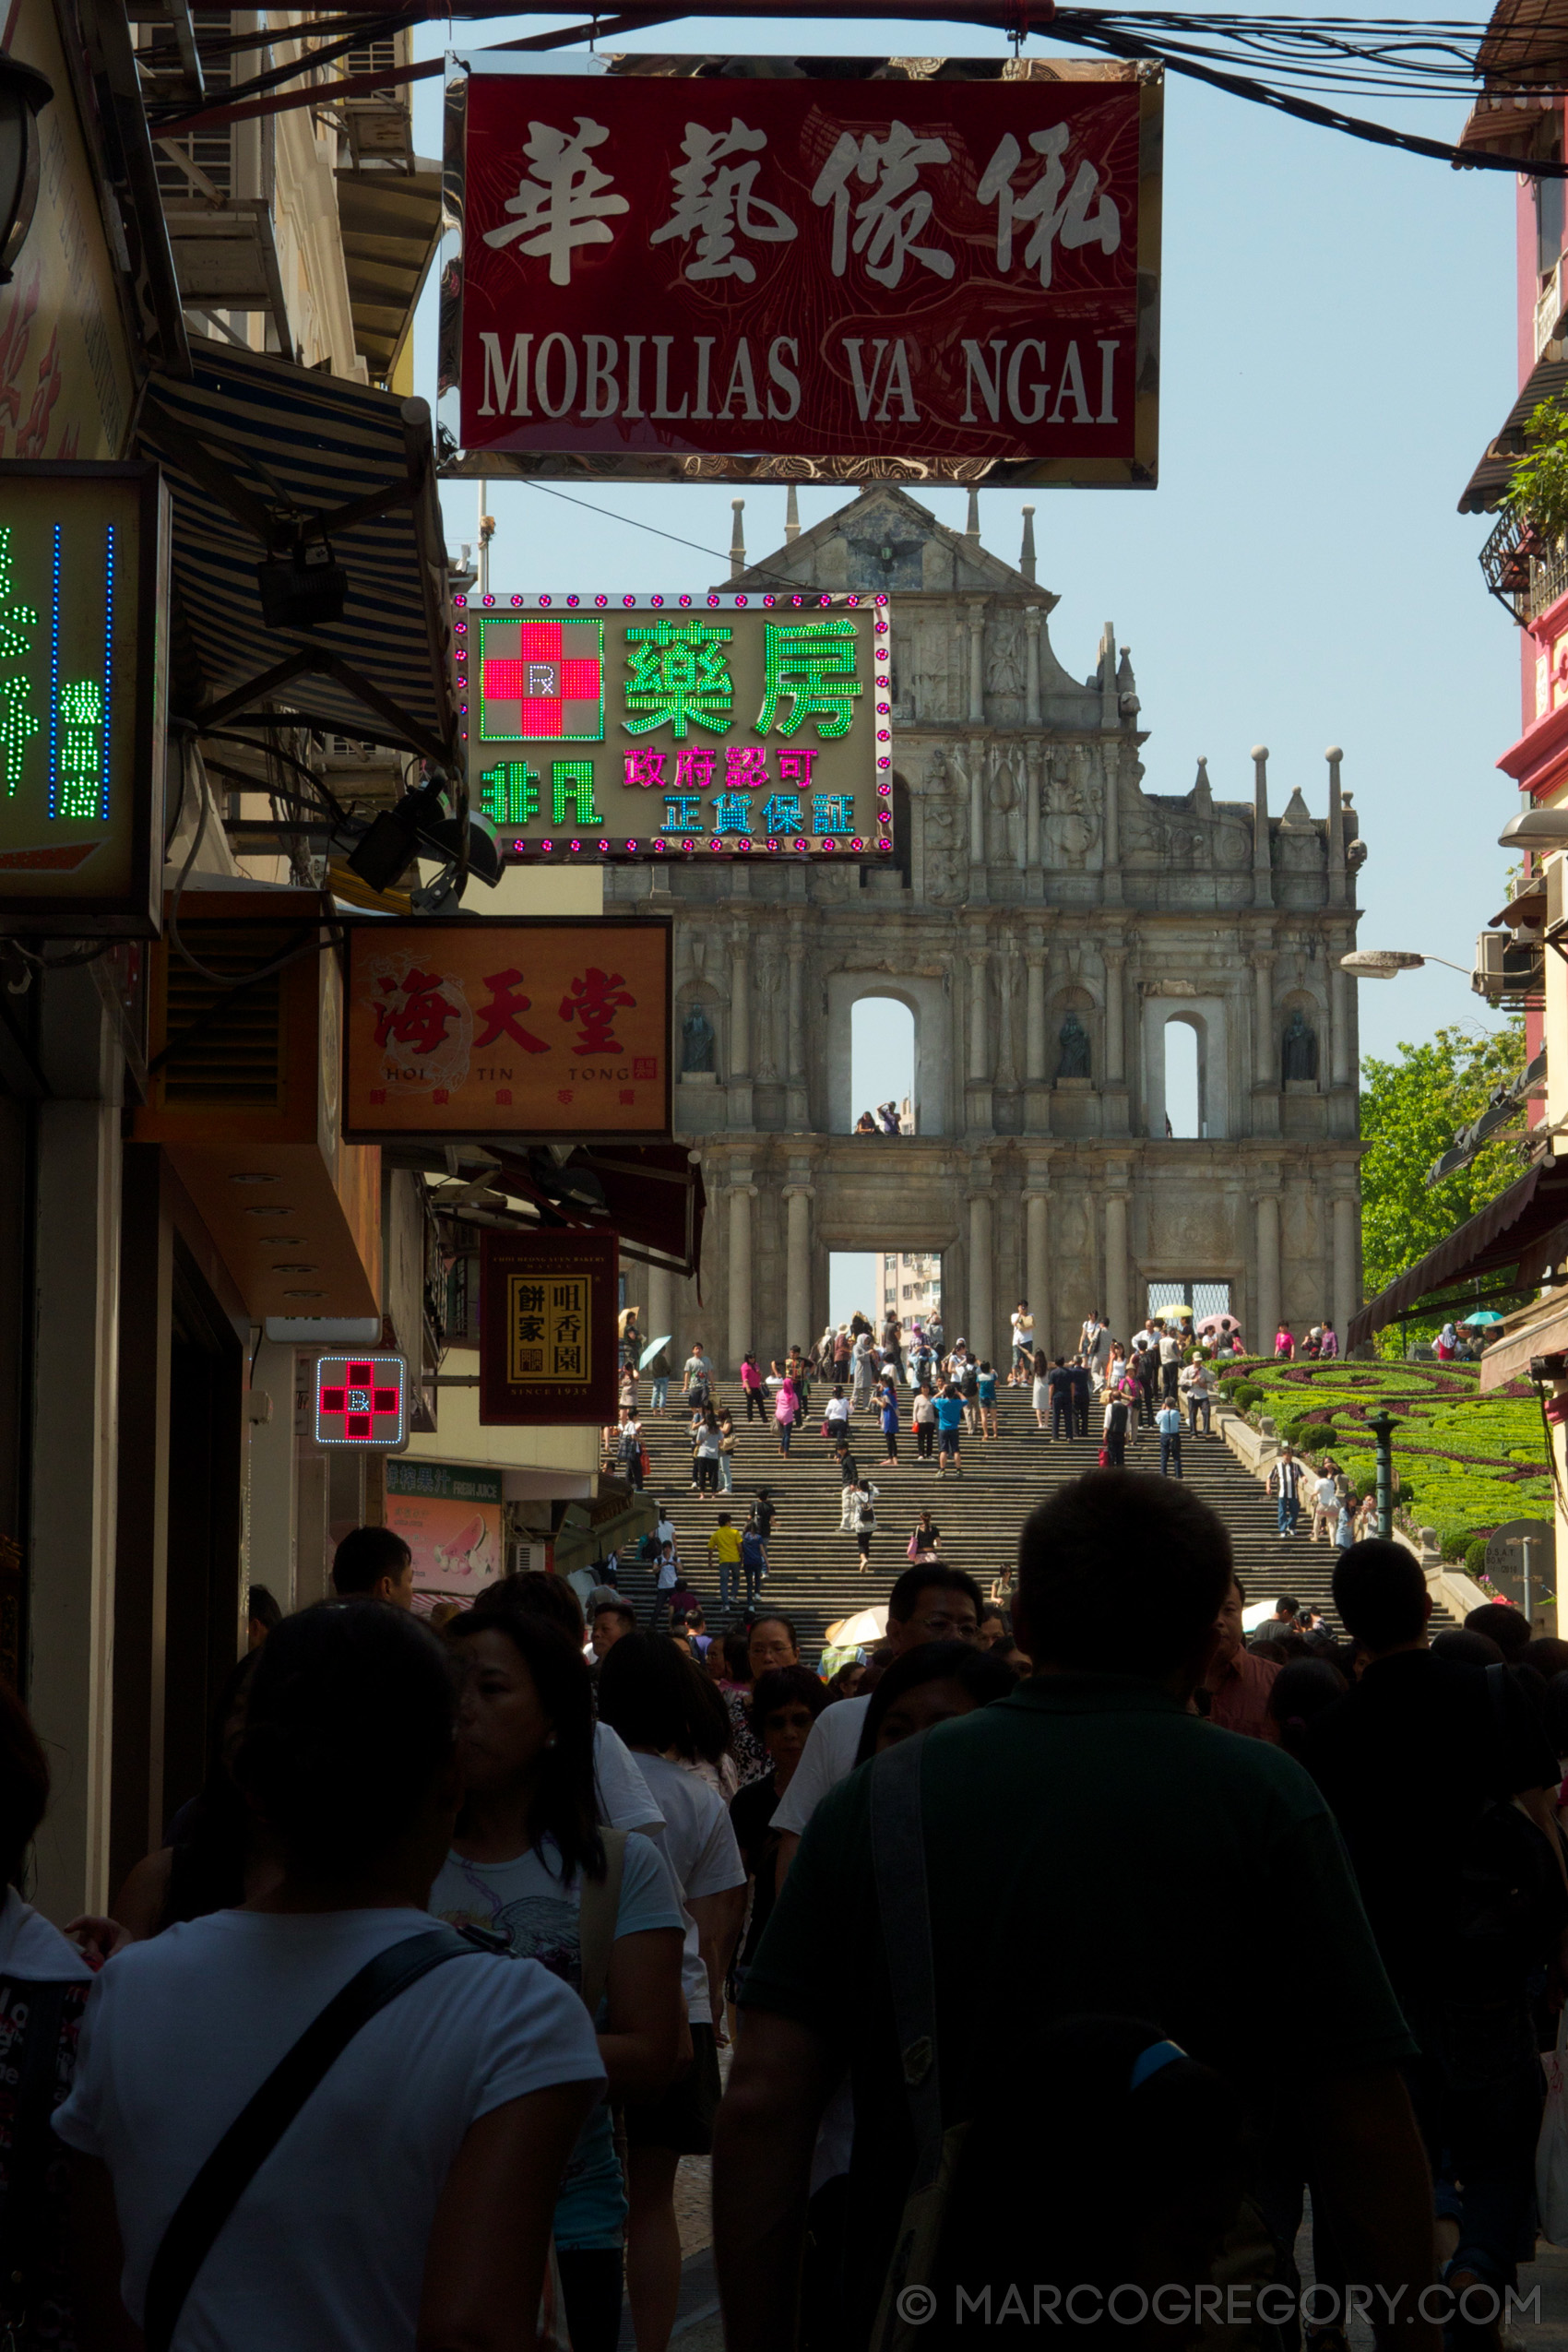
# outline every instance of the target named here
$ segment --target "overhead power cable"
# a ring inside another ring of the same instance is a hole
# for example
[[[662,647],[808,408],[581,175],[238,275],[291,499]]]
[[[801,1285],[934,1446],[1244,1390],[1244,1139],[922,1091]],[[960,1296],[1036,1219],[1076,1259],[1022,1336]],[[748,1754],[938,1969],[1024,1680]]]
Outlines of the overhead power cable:
[[[1483,148],[1465,148],[1342,111],[1324,100],[1336,95],[1472,101],[1488,85],[1478,63],[1489,29],[1479,20],[1374,19],[1056,6],[1035,0],[900,0],[900,15],[922,21],[962,23],[993,30],[1018,42],[1030,36],[1134,61],[1154,63],[1230,95],[1345,136],[1468,169],[1521,172],[1541,178],[1568,178],[1568,160],[1518,156]],[[419,0],[415,6],[376,17],[317,20],[330,38],[289,65],[257,76],[220,105],[159,105],[155,125],[160,134],[184,133],[422,81],[445,71],[444,58],[315,82],[307,89],[281,90],[275,85],[307,75],[366,40],[438,16],[479,22],[494,16],[548,12],[550,0],[459,0],[454,8]],[[675,9],[665,0],[626,5],[612,15],[523,37],[501,45],[511,51],[554,49],[646,30],[663,23],[708,18],[842,21],[844,0],[697,0]],[[1502,86],[1510,95],[1560,95],[1557,80],[1531,83],[1521,74]]]

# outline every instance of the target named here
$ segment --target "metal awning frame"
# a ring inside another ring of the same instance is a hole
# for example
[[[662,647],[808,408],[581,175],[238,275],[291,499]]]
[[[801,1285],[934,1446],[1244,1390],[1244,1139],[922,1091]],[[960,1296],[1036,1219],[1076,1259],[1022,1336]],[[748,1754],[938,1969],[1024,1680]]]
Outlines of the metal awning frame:
[[[180,433],[178,464],[210,499],[239,524],[267,554],[315,538],[324,540],[401,506],[410,510],[427,635],[436,641],[443,627],[431,583],[445,573],[445,545],[434,488],[434,450],[430,434],[405,418],[403,427],[405,471],[400,479],[331,507],[303,508],[274,483],[250,448],[228,449],[219,435],[196,433],[163,408],[156,378],[148,386],[144,409],[161,411]],[[294,679],[314,675],[331,678],[368,713],[362,738],[413,753],[440,766],[460,772],[463,765],[454,710],[451,737],[444,740],[380,688],[336,648],[310,643],[308,639],[228,693],[183,716],[200,736],[243,716],[246,724],[286,728],[329,723],[315,713],[267,707],[275,693]],[[237,477],[240,466],[272,488],[277,504],[270,505]]]

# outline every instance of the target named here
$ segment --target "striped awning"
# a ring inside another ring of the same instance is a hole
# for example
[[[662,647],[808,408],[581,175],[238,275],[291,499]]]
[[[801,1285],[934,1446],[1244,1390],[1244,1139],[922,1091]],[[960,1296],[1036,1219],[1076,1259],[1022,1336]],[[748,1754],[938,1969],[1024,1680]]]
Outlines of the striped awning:
[[[197,722],[275,708],[352,739],[393,743],[439,760],[458,742],[445,550],[427,405],[194,337],[190,381],[155,374],[148,388],[139,432],[140,450],[163,464],[172,495],[172,561],[177,681],[175,716]],[[255,568],[295,525],[323,519],[334,556],[349,576],[343,619],[303,630],[268,630],[264,624]]]

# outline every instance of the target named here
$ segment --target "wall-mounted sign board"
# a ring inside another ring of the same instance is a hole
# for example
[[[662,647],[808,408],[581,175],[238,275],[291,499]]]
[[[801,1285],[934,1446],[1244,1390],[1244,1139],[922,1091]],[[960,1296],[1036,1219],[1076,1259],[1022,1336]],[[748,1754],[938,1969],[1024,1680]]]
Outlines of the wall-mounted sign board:
[[[471,779],[509,857],[587,862],[699,854],[867,855],[892,851],[891,627],[886,597],[762,594],[751,596],[488,596],[461,600],[455,633]]]
[[[615,1420],[619,1370],[616,1323],[620,1249],[616,1235],[564,1232],[506,1233],[486,1229],[480,1237],[481,1293],[480,1420],[481,1424],[605,1424]]]
[[[167,650],[167,494],[152,464],[0,462],[0,929],[31,936],[157,936],[160,929]]]
[[[408,1365],[403,1356],[393,1354],[330,1354],[316,1358],[313,1374],[315,1443],[324,1447],[389,1451],[402,1446],[408,1435]]]
[[[454,921],[379,920],[348,923],[343,1131],[353,1142],[498,1137],[541,1140],[576,1138],[643,1143],[669,1138],[671,1120],[671,1027],[672,925],[669,920],[468,919]]]

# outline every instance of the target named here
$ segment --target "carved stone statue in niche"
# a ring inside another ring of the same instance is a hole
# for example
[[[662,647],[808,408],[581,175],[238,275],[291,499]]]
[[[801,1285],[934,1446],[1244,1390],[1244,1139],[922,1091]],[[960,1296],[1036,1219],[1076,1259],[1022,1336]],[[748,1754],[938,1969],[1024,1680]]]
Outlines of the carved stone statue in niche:
[[[757,949],[755,1020],[757,1043],[756,1075],[766,1081],[778,1076],[776,1039],[777,1021],[782,999],[780,966],[778,945],[770,933],[765,932]]]
[[[1080,868],[1100,835],[1099,816],[1087,775],[1087,757],[1082,745],[1073,745],[1063,754],[1054,749],[1048,754],[1049,769],[1045,793],[1046,837],[1052,853],[1049,862]]]
[[[955,903],[963,897],[967,869],[967,792],[962,799],[954,789],[953,766],[947,754],[938,750],[930,764],[926,787],[919,797],[922,821],[926,897],[934,903]]]
[[[715,1067],[716,1033],[701,1004],[693,1004],[682,1027],[682,1074],[714,1074]]]
[[[988,858],[990,862],[1022,864],[1022,840],[1020,837],[1020,816],[1028,787],[1026,753],[1022,742],[1004,745],[993,744],[989,752],[987,798],[992,814],[988,820]]]
[[[1075,1012],[1069,1011],[1059,1032],[1060,1057],[1056,1075],[1058,1080],[1067,1078],[1087,1078],[1090,1075],[1090,1039]]]
[[[992,631],[992,649],[986,675],[987,689],[991,694],[1017,698],[1023,695],[1025,689],[1024,652],[1021,630],[1016,627],[997,626]]]
[[[1315,1082],[1318,1075],[1318,1039],[1315,1032],[1308,1023],[1301,1009],[1298,1006],[1283,1037],[1281,1051],[1281,1075],[1285,1082]]]

